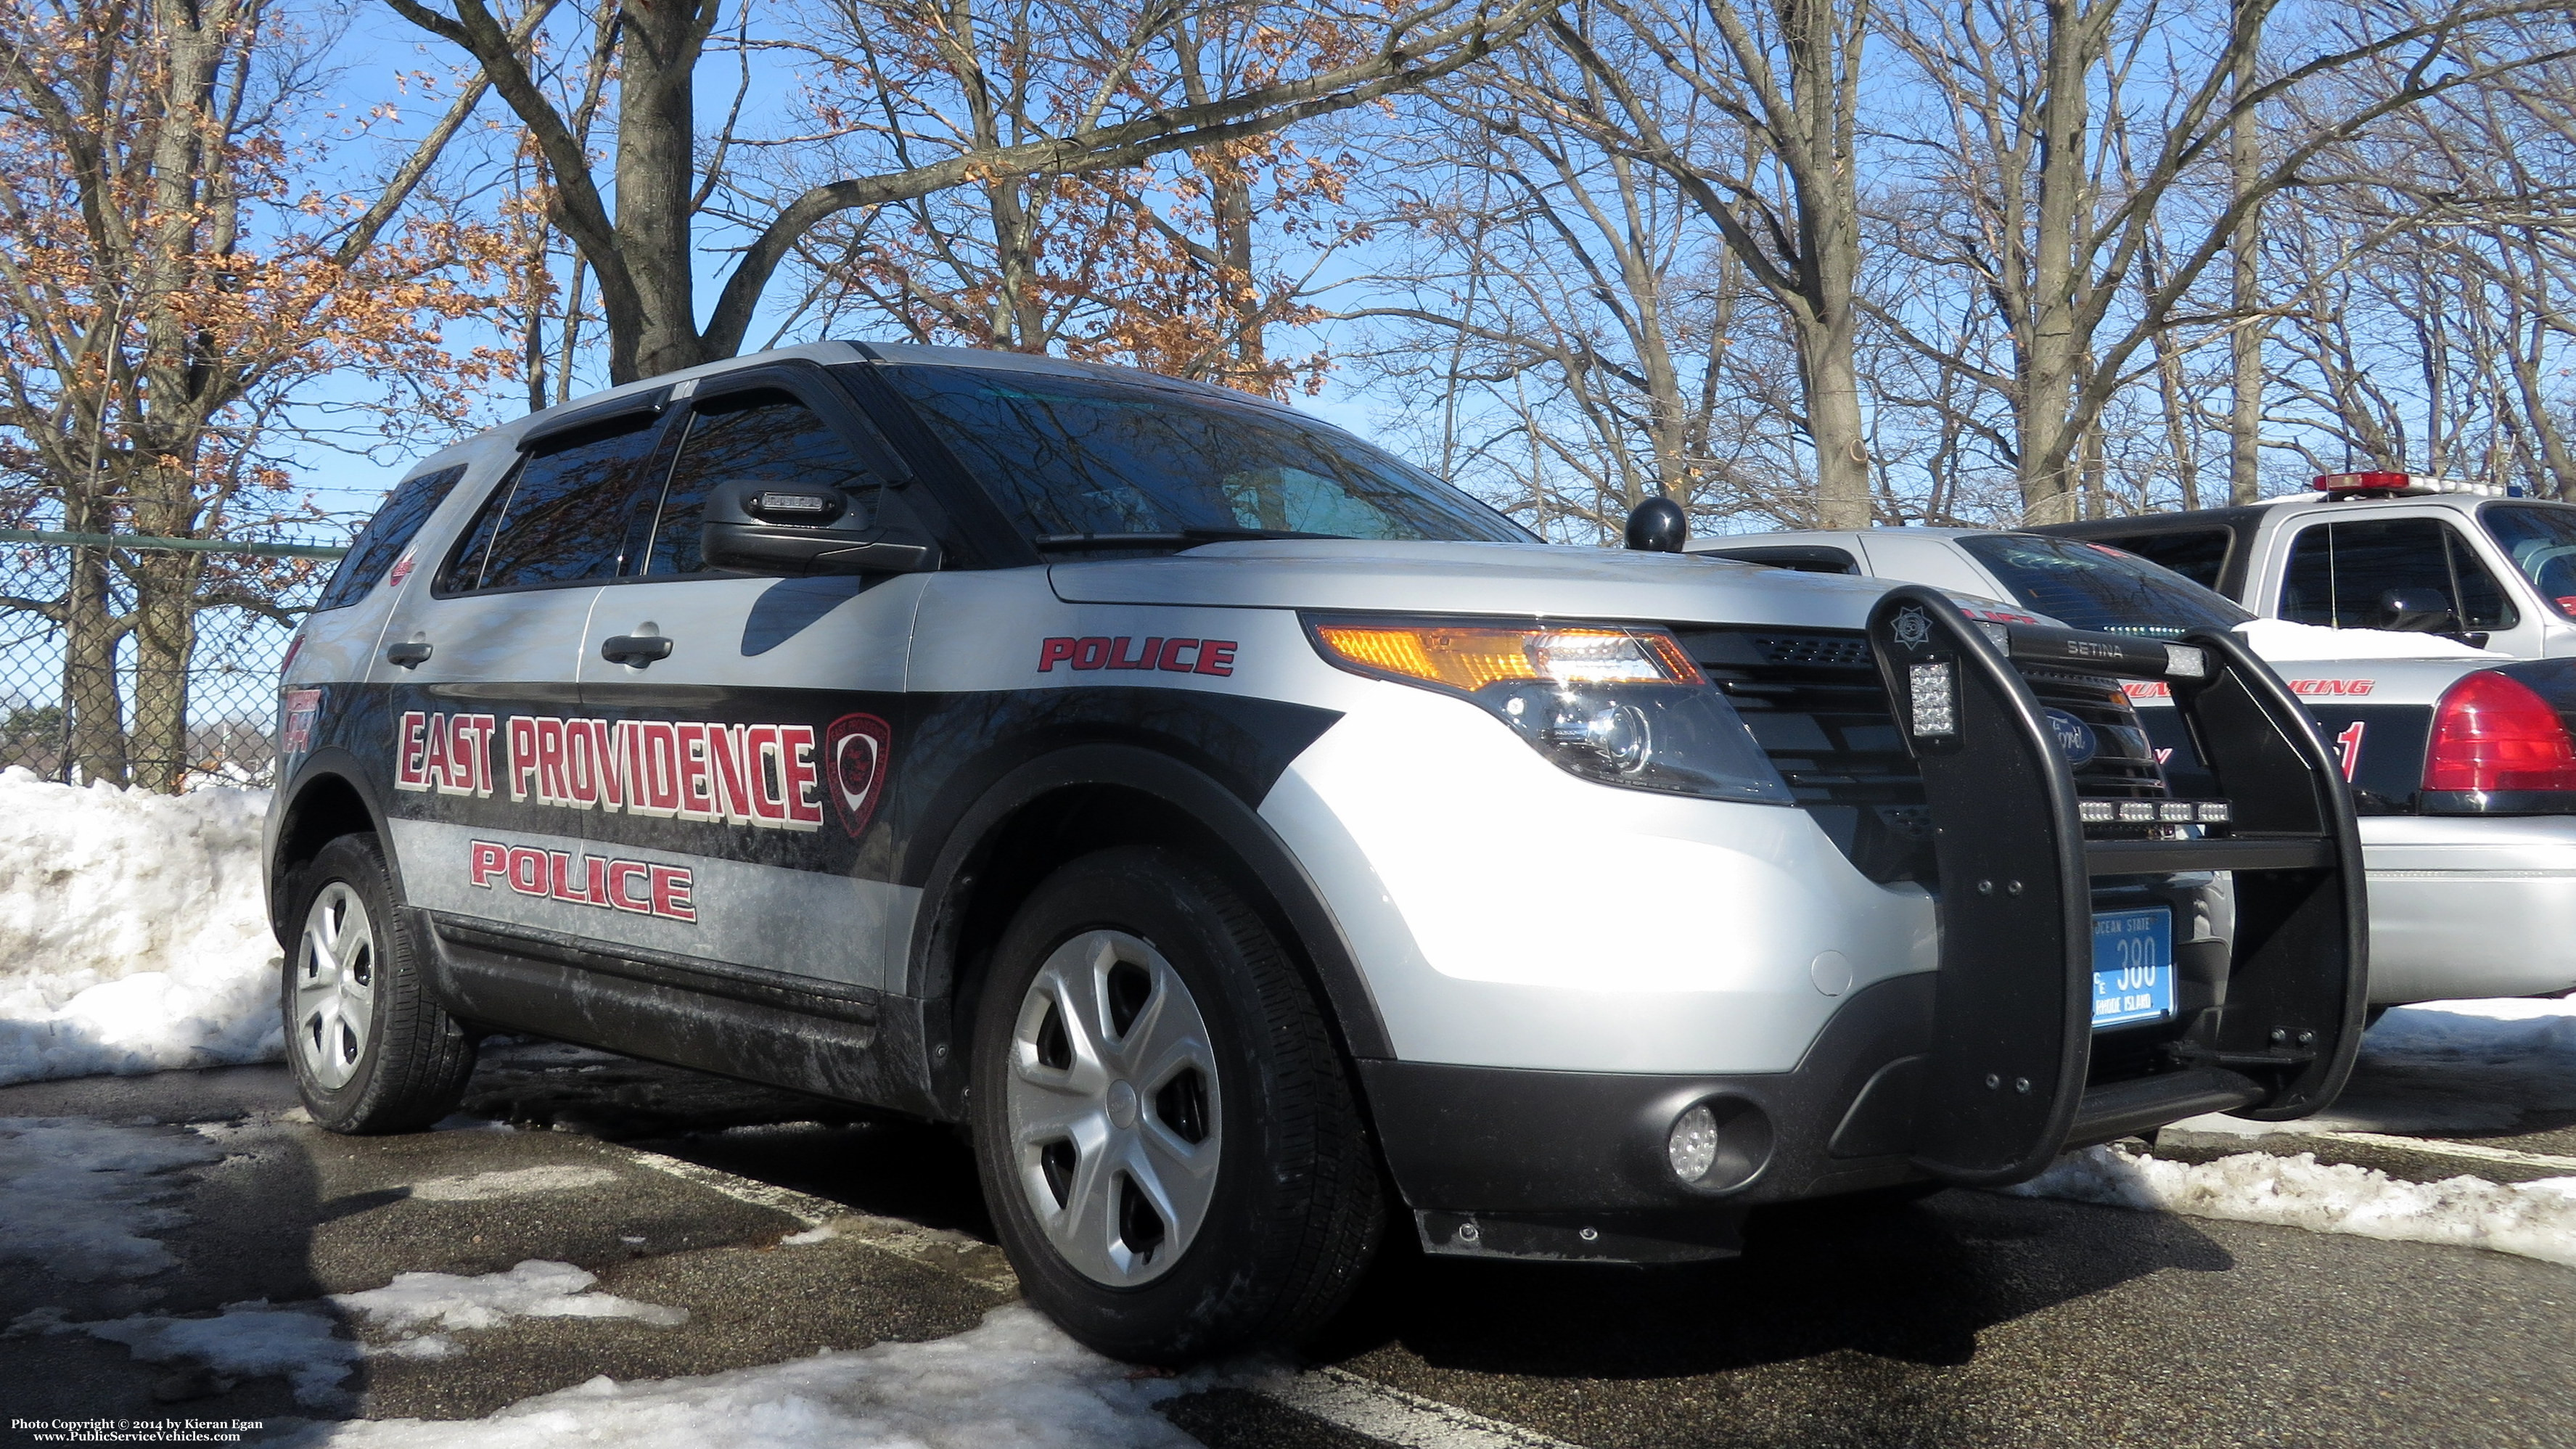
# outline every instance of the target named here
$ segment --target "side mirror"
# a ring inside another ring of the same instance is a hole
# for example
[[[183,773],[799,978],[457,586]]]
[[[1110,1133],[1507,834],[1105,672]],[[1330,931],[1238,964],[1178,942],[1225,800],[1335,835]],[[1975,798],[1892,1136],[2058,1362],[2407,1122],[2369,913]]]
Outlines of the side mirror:
[[[2440,593],[2430,589],[2409,588],[2385,590],[2378,598],[2376,628],[2406,632],[2447,632],[2457,627],[2453,611]]]
[[[1680,505],[1667,498],[1656,495],[1641,502],[1630,513],[1625,526],[1625,545],[1629,550],[1679,553],[1688,537],[1688,521]]]
[[[932,571],[940,565],[938,542],[904,518],[905,509],[883,507],[884,491],[872,489],[873,499],[862,499],[832,487],[742,481],[720,484],[709,491],[703,515],[701,552],[705,562],[716,567],[782,576],[843,575]]]

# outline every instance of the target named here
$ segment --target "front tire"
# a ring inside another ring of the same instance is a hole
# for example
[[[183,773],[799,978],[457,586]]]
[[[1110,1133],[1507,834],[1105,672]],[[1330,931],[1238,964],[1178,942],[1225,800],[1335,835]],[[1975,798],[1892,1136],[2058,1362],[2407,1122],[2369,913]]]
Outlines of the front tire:
[[[305,1106],[318,1125],[343,1134],[379,1134],[422,1129],[456,1110],[476,1060],[473,1040],[428,994],[422,974],[427,952],[399,908],[390,872],[373,834],[334,838],[298,875],[294,895],[298,935],[282,967],[281,1000],[288,1056]]]
[[[1379,1179],[1349,1078],[1314,996],[1259,915],[1212,873],[1158,848],[1116,848],[1072,862],[1037,887],[999,942],[975,1016],[971,1112],[980,1178],[998,1231],[1028,1298],[1079,1340],[1115,1358],[1171,1364],[1245,1347],[1292,1345],[1324,1323],[1357,1286],[1383,1226]]]

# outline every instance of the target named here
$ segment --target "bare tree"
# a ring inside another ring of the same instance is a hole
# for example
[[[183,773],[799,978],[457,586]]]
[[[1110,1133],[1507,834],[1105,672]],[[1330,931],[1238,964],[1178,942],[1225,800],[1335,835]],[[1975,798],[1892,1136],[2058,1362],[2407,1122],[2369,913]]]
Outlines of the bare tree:
[[[1174,90],[1168,56],[1193,7],[1148,0],[1064,6],[1057,13],[1066,34],[1083,42],[1099,77],[1095,103],[1077,108],[1068,127],[982,143],[925,161],[896,153],[873,173],[820,180],[760,214],[741,218],[748,235],[703,327],[697,321],[694,282],[696,222],[709,200],[695,150],[700,137],[694,86],[700,56],[720,20],[720,0],[664,4],[618,0],[613,206],[562,104],[540,81],[532,48],[481,0],[385,0],[399,15],[471,54],[533,137],[552,170],[559,223],[585,258],[607,319],[611,379],[623,381],[730,355],[740,348],[775,272],[815,226],[848,212],[896,205],[957,186],[1027,177],[1067,177],[1136,166],[1171,152],[1211,151],[1406,91],[1473,63],[1544,17],[1558,0],[1432,0],[1402,9],[1248,5],[1255,22],[1293,36],[1318,21],[1351,26],[1359,39],[1349,54],[1194,104]],[[994,35],[974,0],[889,0],[873,10],[872,27],[972,53],[975,75],[1000,80],[1012,72],[1007,19]],[[710,146],[719,159],[736,140],[730,117]],[[887,103],[903,103],[900,77],[888,77]]]

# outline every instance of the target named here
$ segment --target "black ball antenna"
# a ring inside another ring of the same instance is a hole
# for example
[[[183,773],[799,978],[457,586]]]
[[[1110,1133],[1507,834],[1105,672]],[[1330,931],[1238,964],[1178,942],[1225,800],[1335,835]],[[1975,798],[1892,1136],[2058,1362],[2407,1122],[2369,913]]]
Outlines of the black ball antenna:
[[[1653,496],[1639,503],[1630,513],[1625,526],[1625,544],[1629,550],[1676,553],[1681,552],[1688,535],[1688,523],[1683,508],[1667,497]]]

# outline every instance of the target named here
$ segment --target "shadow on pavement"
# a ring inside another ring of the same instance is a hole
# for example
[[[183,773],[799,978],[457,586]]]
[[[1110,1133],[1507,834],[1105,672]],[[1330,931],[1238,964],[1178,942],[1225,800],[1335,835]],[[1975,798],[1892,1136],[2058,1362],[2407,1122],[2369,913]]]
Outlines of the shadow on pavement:
[[[2104,1214],[2095,1231],[2073,1231],[2063,1206],[1973,1192],[1949,1192],[1915,1205],[1819,1203],[1757,1211],[1740,1259],[1661,1269],[1477,1262],[1428,1258],[1406,1244],[1393,1244],[1360,1299],[1317,1349],[1337,1361],[1394,1346],[1437,1368],[1553,1378],[1647,1379],[1708,1374],[1805,1359],[1843,1350],[1929,1367],[1965,1364],[1975,1355],[1979,1331],[2163,1269],[2218,1273],[2235,1265],[2229,1253],[2181,1219],[2132,1213]]]

